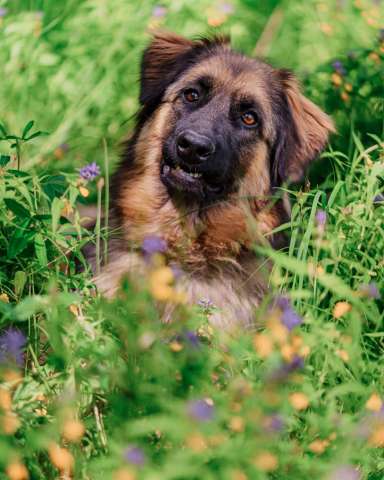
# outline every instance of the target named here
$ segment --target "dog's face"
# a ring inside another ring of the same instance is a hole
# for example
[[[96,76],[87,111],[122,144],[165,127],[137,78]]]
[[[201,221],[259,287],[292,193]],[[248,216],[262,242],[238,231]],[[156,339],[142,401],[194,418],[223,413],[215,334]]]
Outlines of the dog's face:
[[[161,132],[161,154],[158,159],[158,175],[171,196],[202,203],[225,198],[230,194],[267,195],[271,188],[287,180],[300,180],[307,165],[322,150],[333,127],[330,118],[300,93],[298,85],[292,74],[285,70],[278,70],[260,61],[232,51],[224,39],[192,41],[170,34],[158,34],[143,56],[140,100],[142,105],[140,120],[142,126],[158,112],[162,111],[164,127]]]

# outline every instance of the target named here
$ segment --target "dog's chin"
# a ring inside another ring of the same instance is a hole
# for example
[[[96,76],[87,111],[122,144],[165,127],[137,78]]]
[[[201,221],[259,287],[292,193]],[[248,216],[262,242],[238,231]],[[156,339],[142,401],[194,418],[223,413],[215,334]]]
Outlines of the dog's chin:
[[[162,161],[160,169],[160,179],[167,188],[170,195],[174,195],[199,202],[216,199],[222,196],[224,190],[222,186],[208,181],[204,173],[200,172],[196,169],[190,169],[184,168],[179,164],[176,165],[174,162]]]

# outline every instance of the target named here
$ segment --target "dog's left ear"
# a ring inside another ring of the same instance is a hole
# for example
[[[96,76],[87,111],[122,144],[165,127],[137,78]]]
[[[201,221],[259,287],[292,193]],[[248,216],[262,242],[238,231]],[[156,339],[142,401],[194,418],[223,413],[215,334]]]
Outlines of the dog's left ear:
[[[192,41],[178,35],[168,32],[157,32],[153,37],[151,42],[144,52],[141,65],[141,78],[140,103],[144,105],[152,100],[162,94],[166,87],[173,81],[175,76],[182,66],[183,61],[188,53],[191,52],[194,45]]]
[[[275,149],[275,164],[274,168],[276,177],[281,181],[298,181],[302,178],[309,163],[317,157],[324,148],[328,140],[329,133],[336,132],[331,118],[301,93],[298,82],[292,73],[286,70],[277,70],[278,78],[283,88],[283,115],[279,115],[279,129]]]
[[[142,106],[146,107],[150,110],[156,106],[161,99],[167,87],[176,80],[179,75],[187,68],[192,65],[200,58],[201,54],[214,48],[221,45],[225,45],[229,43],[229,38],[218,36],[205,39],[190,40],[176,34],[164,31],[158,31],[154,35],[150,43],[144,52],[141,64],[140,102]]]

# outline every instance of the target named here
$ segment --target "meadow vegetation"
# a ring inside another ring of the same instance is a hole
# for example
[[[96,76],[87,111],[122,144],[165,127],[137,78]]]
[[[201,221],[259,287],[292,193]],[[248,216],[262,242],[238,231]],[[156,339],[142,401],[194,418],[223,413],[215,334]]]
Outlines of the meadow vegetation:
[[[207,480],[305,480],[379,480],[384,478],[384,313],[384,6],[381,0],[232,1],[184,0],[145,1],[103,0],[0,0],[0,479]],[[292,204],[292,221],[280,227],[291,239],[286,252],[255,245],[255,254],[268,256],[273,262],[269,294],[255,315],[259,329],[222,333],[209,326],[209,315],[215,307],[207,298],[188,309],[178,298],[173,323],[162,325],[155,307],[165,288],[172,293],[172,280],[162,266],[161,253],[150,251],[153,268],[148,281],[135,286],[125,280],[116,299],[108,301],[96,294],[89,271],[78,271],[84,260],[81,250],[87,241],[99,242],[106,232],[99,226],[91,233],[80,223],[79,205],[97,202],[100,210],[108,203],[107,178],[117,160],[120,142],[131,130],[137,105],[139,54],[149,39],[148,29],[162,27],[190,36],[219,31],[230,33],[235,48],[266,58],[275,65],[292,68],[300,77],[307,95],[334,117],[338,132],[302,184],[288,187]]]

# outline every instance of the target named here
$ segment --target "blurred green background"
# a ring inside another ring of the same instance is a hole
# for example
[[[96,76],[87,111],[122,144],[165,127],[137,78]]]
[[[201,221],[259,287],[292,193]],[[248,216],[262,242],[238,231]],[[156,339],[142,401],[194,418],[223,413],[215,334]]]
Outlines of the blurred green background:
[[[207,0],[140,1],[135,0],[0,0],[0,122],[13,138],[6,140],[0,127],[0,480],[92,479],[98,480],[383,480],[384,476],[384,303],[384,156],[383,151],[384,103],[384,6],[381,0],[307,0],[303,1]],[[267,250],[273,266],[269,296],[255,314],[257,326],[264,325],[263,331],[226,333],[209,327],[210,302],[188,308],[178,305],[171,324],[163,325],[158,317],[155,283],[150,273],[148,285],[124,282],[119,297],[110,302],[96,295],[89,272],[79,272],[75,263],[85,243],[101,238],[101,226],[90,233],[80,224],[79,202],[93,202],[109,196],[101,178],[89,181],[79,178],[78,168],[95,161],[103,168],[106,144],[111,160],[116,163],[120,142],[132,129],[137,103],[140,55],[154,28],[165,28],[190,37],[218,32],[230,33],[234,46],[249,54],[264,57],[278,67],[291,67],[301,80],[307,95],[333,116],[338,130],[307,181],[289,191],[292,202],[292,220],[281,227],[291,239],[288,252]],[[21,143],[21,170],[16,170],[14,141],[31,119],[36,121],[28,136],[40,129],[49,133]],[[281,293],[290,299],[288,311],[271,311],[269,302]],[[298,322],[291,332],[281,328],[287,312]]]
[[[0,84],[0,117],[10,131],[19,131],[28,119],[35,119],[39,128],[49,132],[49,137],[39,139],[29,148],[27,166],[38,164],[56,169],[102,160],[102,140],[106,139],[112,155],[116,156],[118,143],[131,128],[133,115],[137,107],[138,69],[141,52],[149,40],[153,28],[165,28],[191,37],[221,31],[230,34],[235,47],[249,54],[263,56],[277,66],[292,68],[302,78],[333,59],[354,49],[370,48],[378,34],[383,17],[383,4],[378,1],[307,0],[303,2],[292,0],[235,0],[230,2],[201,0],[144,1],[108,0],[0,0],[0,61],[2,76]]]

